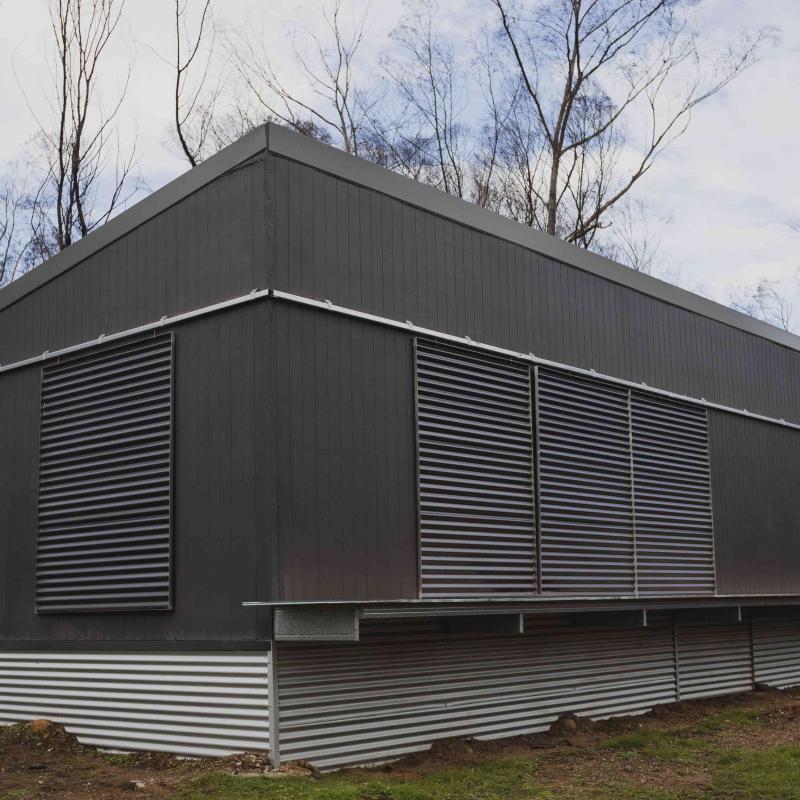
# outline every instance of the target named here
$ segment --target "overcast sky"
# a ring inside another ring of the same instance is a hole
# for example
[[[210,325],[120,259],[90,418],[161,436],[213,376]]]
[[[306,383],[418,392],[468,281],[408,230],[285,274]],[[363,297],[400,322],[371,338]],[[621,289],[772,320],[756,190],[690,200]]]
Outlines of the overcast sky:
[[[771,24],[780,30],[780,43],[769,48],[761,62],[696,112],[688,133],[665,154],[641,183],[636,195],[672,219],[661,244],[662,261],[690,287],[701,287],[714,298],[725,302],[733,286],[753,283],[762,277],[785,281],[795,294],[800,313],[800,302],[793,276],[800,263],[800,234],[791,231],[788,222],[800,219],[800,145],[800,0],[705,0],[701,20],[715,38]],[[132,64],[131,80],[120,121],[125,139],[137,138],[141,172],[151,189],[157,188],[186,168],[170,141],[172,73],[159,55],[169,58],[172,45],[172,0],[128,0],[123,26],[112,51],[103,90],[110,99]],[[42,96],[48,85],[45,5],[43,0],[0,0],[0,121],[3,145],[0,163],[21,155],[36,127],[35,116],[47,113]],[[267,35],[278,54],[286,44],[285,23],[290,21],[297,5],[289,0],[227,0],[219,4],[226,24],[235,28],[258,16],[267,19]],[[396,22],[400,3],[375,1],[371,36],[379,43]],[[486,12],[486,0],[439,0],[446,17],[455,23]]]

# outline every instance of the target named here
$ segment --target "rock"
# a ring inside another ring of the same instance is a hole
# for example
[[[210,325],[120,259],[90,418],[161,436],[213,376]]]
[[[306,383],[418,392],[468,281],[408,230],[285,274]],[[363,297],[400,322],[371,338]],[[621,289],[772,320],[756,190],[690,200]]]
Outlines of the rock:
[[[577,733],[578,728],[577,723],[573,715],[569,715],[565,714],[560,716],[557,720],[553,722],[549,730],[549,734],[555,736],[568,737]]]
[[[139,791],[143,790],[147,788],[147,783],[144,781],[134,780],[130,780],[125,785],[127,789]]]
[[[35,734],[40,734],[48,732],[54,724],[52,721],[45,719],[35,719],[29,723],[30,731]]]

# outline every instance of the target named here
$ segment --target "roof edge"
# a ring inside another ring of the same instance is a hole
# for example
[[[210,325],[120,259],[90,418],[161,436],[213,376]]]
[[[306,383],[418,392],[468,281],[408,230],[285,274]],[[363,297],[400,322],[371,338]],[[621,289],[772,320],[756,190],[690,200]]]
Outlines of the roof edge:
[[[612,260],[529,227],[471,203],[280,126],[270,123],[268,127],[268,148],[271,153],[299,162],[477,230],[517,244],[542,255],[663,301],[793,349],[800,351],[800,337],[687,290],[632,269]]]
[[[102,225],[82,239],[0,289],[0,312],[65,272],[214,180],[267,148],[267,135],[265,126],[260,126],[251,132],[176,178]]]

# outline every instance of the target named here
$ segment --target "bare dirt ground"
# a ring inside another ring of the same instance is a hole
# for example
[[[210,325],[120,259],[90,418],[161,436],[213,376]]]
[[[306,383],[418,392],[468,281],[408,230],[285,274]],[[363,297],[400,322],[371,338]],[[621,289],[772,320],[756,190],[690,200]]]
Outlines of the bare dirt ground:
[[[42,732],[27,723],[0,729],[0,800],[47,797],[69,800],[105,800],[122,796],[127,793],[144,798],[163,798],[172,796],[180,786],[210,772],[223,772],[231,774],[260,774],[269,769],[268,757],[260,753],[247,753],[220,759],[184,759],[161,753],[107,753],[82,745],[60,726],[51,723]]]
[[[428,751],[379,768],[347,771],[334,779],[339,791],[355,786],[353,797],[361,797],[358,788],[372,781],[388,781],[390,787],[409,785],[425,786],[443,773],[477,768],[486,763],[530,761],[534,766],[530,797],[572,797],[595,796],[595,787],[625,785],[636,796],[705,796],[708,789],[716,797],[738,796],[718,793],[714,781],[720,753],[761,751],[800,746],[800,692],[770,690],[659,707],[646,715],[594,723],[584,720],[563,720],[554,732],[492,742],[465,740],[440,742]],[[161,798],[222,796],[202,788],[211,784],[210,778],[240,787],[248,785],[242,779],[264,774],[269,766],[264,754],[244,754],[223,759],[189,760],[161,754],[109,754],[81,745],[59,726],[21,724],[0,730],[0,800],[31,800],[45,798],[72,800],[104,800],[123,797]],[[297,765],[286,769],[271,782],[260,778],[247,788],[247,797],[329,796],[307,789],[310,770]],[[323,790],[328,778],[313,783]],[[429,796],[451,797],[444,793]]]

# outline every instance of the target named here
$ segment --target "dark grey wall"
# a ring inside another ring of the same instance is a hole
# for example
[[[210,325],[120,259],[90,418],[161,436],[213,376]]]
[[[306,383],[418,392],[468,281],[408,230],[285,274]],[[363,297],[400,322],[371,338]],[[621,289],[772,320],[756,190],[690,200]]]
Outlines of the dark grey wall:
[[[800,432],[719,412],[712,412],[709,417],[716,560],[718,593],[747,594],[800,593]]]
[[[266,635],[265,620],[240,606],[242,600],[392,599],[414,597],[418,591],[412,338],[411,334],[282,302],[264,301],[176,326],[175,611],[162,613],[34,617],[33,604],[39,367],[0,374],[0,640],[152,640],[247,642]],[[268,286],[304,294],[638,381],[772,415],[800,419],[800,353],[593,276],[282,158],[268,157],[224,176],[0,313],[0,363],[22,358]],[[800,550],[795,537],[799,512],[794,484],[798,433],[717,413],[711,427],[719,591],[800,591]],[[759,491],[751,491],[750,459]],[[755,556],[759,578],[750,571]]]
[[[239,167],[209,184],[32,293],[0,312],[0,363],[4,364],[111,333],[243,294],[267,286],[265,173],[263,159]]]
[[[180,325],[175,331],[175,423],[174,610],[163,612],[34,615],[37,455],[40,367],[31,367],[0,375],[0,450],[3,468],[0,512],[0,641],[156,640],[238,642],[268,637],[267,614],[240,606],[242,602],[272,595],[275,577],[274,528],[267,522],[275,516],[273,424],[269,399],[272,386],[271,362],[264,352],[271,322],[266,305],[257,304]]]
[[[417,553],[413,353],[412,336],[397,331],[293,305],[278,303],[269,305],[275,315],[277,442],[278,545],[280,560],[280,599],[390,599],[417,596]]]
[[[800,353],[730,326],[693,313],[468,228],[284,158],[272,156],[275,185],[276,288],[314,297],[448,332],[614,375],[619,377],[775,416],[800,420]]]
[[[34,616],[33,609],[40,367],[36,366],[0,375],[0,640],[152,640],[240,642],[265,637],[267,613],[241,608],[242,601],[273,595],[277,570],[275,543],[274,408],[272,401],[271,315],[266,304],[255,304],[181,324],[175,330],[175,573],[174,612]],[[217,179],[0,313],[0,362],[4,363],[132,327],[267,286],[267,198],[263,160],[255,160]]]

